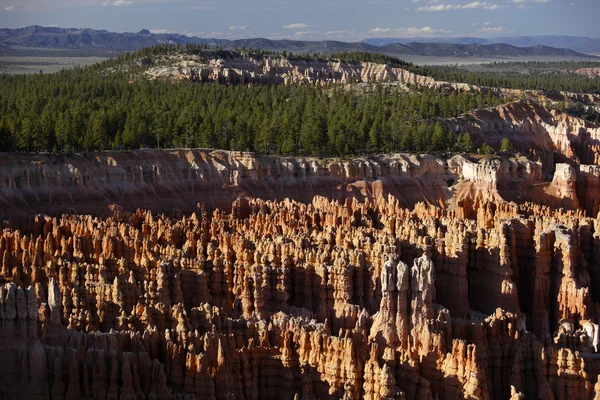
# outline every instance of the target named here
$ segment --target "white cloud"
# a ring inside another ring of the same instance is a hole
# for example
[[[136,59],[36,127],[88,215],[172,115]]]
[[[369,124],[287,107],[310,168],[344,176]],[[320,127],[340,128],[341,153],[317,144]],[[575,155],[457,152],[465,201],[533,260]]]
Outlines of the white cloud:
[[[388,34],[413,35],[417,34],[422,35],[428,35],[442,33],[452,33],[452,31],[443,29],[436,29],[428,26],[419,28],[418,27],[398,28],[394,29],[388,28],[383,28],[377,27],[370,30],[370,32],[375,34],[380,33]]]
[[[299,38],[303,39],[336,40],[342,40],[346,41],[350,39],[359,40],[369,35],[368,32],[348,30],[315,31],[307,30],[301,30],[289,35],[282,35],[277,32],[270,33],[266,36],[272,39],[287,39],[298,40]]]
[[[303,23],[292,23],[294,24],[284,25],[283,24],[282,28],[287,29],[300,29],[309,27],[310,25]]]
[[[512,0],[513,3],[520,3],[518,4],[527,3],[549,3],[552,1],[550,0]]]
[[[247,25],[239,26],[232,25],[227,29],[232,30],[245,30],[247,29]]]
[[[15,9],[15,6],[13,5],[11,5],[4,8],[7,11],[11,11]]]
[[[224,38],[231,37],[233,33],[229,32],[192,32],[186,31],[182,33],[182,34],[189,37],[194,37],[215,38]]]
[[[402,28],[396,29],[396,32],[400,33],[415,34],[422,34],[443,33],[449,33],[453,32],[451,30],[437,29],[436,29],[429,27],[418,28],[414,27],[411,27],[407,28]]]
[[[488,26],[478,30],[478,32],[489,33],[497,33],[504,32],[502,33],[514,32],[511,30],[509,30],[501,26]]]
[[[371,28],[371,32],[376,33],[386,33],[390,31],[392,29],[388,28],[383,28],[377,27],[372,29]]]
[[[167,29],[150,29],[150,32],[153,34],[164,34],[173,33],[173,32]]]
[[[116,0],[112,1],[105,1],[103,4],[103,6],[129,6],[133,4],[133,1],[129,0]]]
[[[442,11],[458,10],[473,9],[496,10],[504,7],[503,6],[487,2],[476,1],[466,4],[436,4],[425,6],[418,7],[416,10],[421,11],[435,12]]]

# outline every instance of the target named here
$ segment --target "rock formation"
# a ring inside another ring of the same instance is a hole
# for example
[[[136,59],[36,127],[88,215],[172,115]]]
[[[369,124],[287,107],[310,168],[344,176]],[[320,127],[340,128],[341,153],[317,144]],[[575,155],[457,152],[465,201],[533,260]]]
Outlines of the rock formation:
[[[3,350],[0,393],[3,398],[225,399],[230,398],[274,399],[287,398],[326,399],[447,399],[558,398],[590,399],[598,395],[598,321],[600,317],[597,254],[600,244],[597,220],[574,211],[551,211],[546,205],[476,202],[472,218],[458,216],[459,210],[418,203],[406,209],[392,194],[375,202],[368,199],[331,200],[317,195],[308,203],[287,199],[282,201],[240,197],[226,211],[199,206],[193,213],[167,215],[112,207],[112,215],[104,217],[86,215],[30,216],[6,221],[0,240],[3,284],[0,288],[0,346]],[[465,178],[486,177],[468,166]]]
[[[600,77],[600,68],[583,68],[575,70],[575,73],[586,76],[591,77]]]
[[[404,69],[370,62],[350,63],[338,61],[328,61],[308,60],[278,56],[233,55],[233,53],[215,54],[202,57],[179,54],[174,54],[157,59],[150,68],[145,71],[145,76],[150,80],[160,79],[185,80],[234,84],[284,84],[288,85],[309,84],[327,85],[333,83],[341,83],[382,81],[425,86],[436,89],[453,89],[463,91],[479,90],[475,86],[437,81],[432,78],[415,74]]]
[[[555,111],[548,111],[540,103],[530,100],[524,100],[506,104],[493,109],[484,109],[473,112],[467,116],[447,120],[448,127],[457,132],[471,132],[474,144],[478,147],[484,140],[499,149],[501,140],[507,137],[513,144],[516,150],[521,150],[524,154],[530,153],[534,154],[550,166],[550,162],[544,155],[555,153],[559,162],[565,162],[572,165],[581,164],[597,165],[600,161],[600,148],[597,143],[600,138],[600,127],[583,119],[574,117]],[[552,168],[548,168],[545,172],[549,172]]]
[[[3,154],[0,160],[0,221],[0,348],[4,357],[0,367],[0,398],[14,399],[483,399],[600,399],[600,221],[600,172],[596,148],[597,128],[577,119],[541,110],[531,103],[522,102],[474,114],[476,118],[450,120],[457,130],[471,128],[514,140],[517,148],[529,147],[519,155],[493,157],[390,154],[350,160],[260,157],[253,154],[203,150],[147,150],[66,156]]]

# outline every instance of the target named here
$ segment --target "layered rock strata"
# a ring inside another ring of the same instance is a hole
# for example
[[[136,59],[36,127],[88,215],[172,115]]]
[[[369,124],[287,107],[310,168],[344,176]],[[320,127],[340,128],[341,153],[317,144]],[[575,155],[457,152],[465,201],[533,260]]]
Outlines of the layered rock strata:
[[[476,148],[483,142],[490,143],[498,149],[503,138],[509,139],[516,149],[526,154],[531,153],[551,167],[546,171],[551,171],[552,154],[555,153],[559,162],[566,162],[572,165],[581,164],[597,165],[600,161],[600,127],[593,123],[555,111],[547,111],[540,103],[528,100],[509,103],[492,109],[482,109],[463,117],[447,120],[448,127],[456,132],[470,132]]]
[[[146,150],[65,156],[43,155],[3,154],[0,161],[0,219],[16,219],[39,213],[55,216],[65,212],[109,216],[109,205],[115,203],[129,211],[139,208],[171,213],[175,208],[186,214],[194,211],[199,202],[211,209],[229,210],[233,201],[240,196],[276,200],[291,198],[308,204],[315,195],[341,201],[351,198],[378,203],[393,195],[403,207],[411,208],[420,201],[446,208],[486,201],[493,202],[511,201],[521,204],[528,202],[575,209],[579,206],[591,216],[597,214],[599,206],[596,194],[600,185],[600,170],[594,165],[552,166],[552,174],[544,175],[544,161],[524,158],[466,158],[460,155],[445,157],[426,155],[395,154],[348,160],[305,158],[275,158],[259,156],[254,154],[207,150]]]

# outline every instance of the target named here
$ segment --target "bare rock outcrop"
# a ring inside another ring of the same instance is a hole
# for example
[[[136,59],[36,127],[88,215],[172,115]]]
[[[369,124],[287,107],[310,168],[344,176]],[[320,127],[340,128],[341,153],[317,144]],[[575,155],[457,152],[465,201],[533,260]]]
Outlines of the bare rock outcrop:
[[[580,164],[596,165],[600,160],[600,148],[598,144],[600,137],[600,127],[581,118],[577,118],[557,111],[548,111],[538,102],[531,100],[523,100],[503,105],[492,109],[482,109],[469,114],[468,116],[451,119],[447,121],[447,127],[456,132],[470,132],[475,146],[479,147],[483,142],[489,143],[498,149],[503,138],[509,139],[516,149],[521,151],[525,154],[534,154],[544,162],[544,172],[552,171],[553,161],[549,157],[555,152],[559,162],[565,162],[574,166]]]
[[[473,85],[437,81],[433,78],[416,74],[404,69],[371,62],[357,62],[306,60],[299,58],[289,58],[281,56],[260,56],[225,54],[217,54],[198,57],[181,54],[174,54],[159,60],[144,73],[147,78],[153,80],[159,79],[184,80],[244,85],[245,84],[277,84],[296,85],[305,84],[325,86],[334,83],[365,83],[377,81],[392,82],[403,84],[417,85],[438,90],[447,89],[463,91],[481,90]]]

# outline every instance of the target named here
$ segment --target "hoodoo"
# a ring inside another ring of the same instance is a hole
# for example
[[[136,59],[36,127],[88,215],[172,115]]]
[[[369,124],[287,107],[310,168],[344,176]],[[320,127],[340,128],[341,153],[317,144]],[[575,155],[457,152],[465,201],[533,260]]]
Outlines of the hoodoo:
[[[549,398],[550,393],[568,393],[578,399],[593,398],[600,369],[598,358],[599,277],[597,220],[578,209],[576,167],[559,163],[551,182],[543,182],[540,165],[519,159],[499,159],[497,165],[475,159],[393,155],[343,161],[300,158],[267,158],[241,153],[173,150],[65,157],[60,167],[52,163],[53,156],[6,156],[0,169],[3,199],[13,207],[4,209],[4,230],[0,239],[2,266],[0,345],[5,355],[0,376],[2,394],[11,398],[126,398],[294,398],[504,398],[506,394],[528,398]],[[544,186],[539,199],[561,198],[561,210],[523,200],[520,204],[503,199],[504,180]],[[181,210],[164,214],[171,206]]]
[[[376,46],[336,42],[201,39],[142,30],[135,34],[114,34],[104,31],[34,27],[22,30],[0,29],[0,70],[5,45],[14,53],[31,44],[52,48],[111,51],[107,44],[120,38],[119,48],[137,48],[159,40],[158,44],[92,66],[51,74],[0,77],[0,399],[167,400],[460,400],[600,400],[600,82],[594,60],[574,63],[501,63],[459,66],[418,66],[390,56],[387,49],[414,54],[448,51],[463,58],[484,51],[569,54],[567,49],[395,42],[372,52],[347,52],[347,47],[371,50]],[[412,1],[415,11],[485,12],[501,8],[530,8],[524,1],[457,4]],[[103,14],[123,5],[119,20],[132,11],[142,20],[151,2],[106,1]],[[17,2],[0,11],[29,18],[39,14]],[[430,28],[372,29],[372,33],[437,30]],[[260,45],[293,47],[289,53],[255,49]],[[182,0],[168,9],[205,9]],[[248,26],[229,25],[228,31],[249,33]],[[309,28],[300,22],[282,26],[285,30]],[[324,34],[315,30],[297,31],[295,36]],[[481,31],[500,32],[490,21]]]

